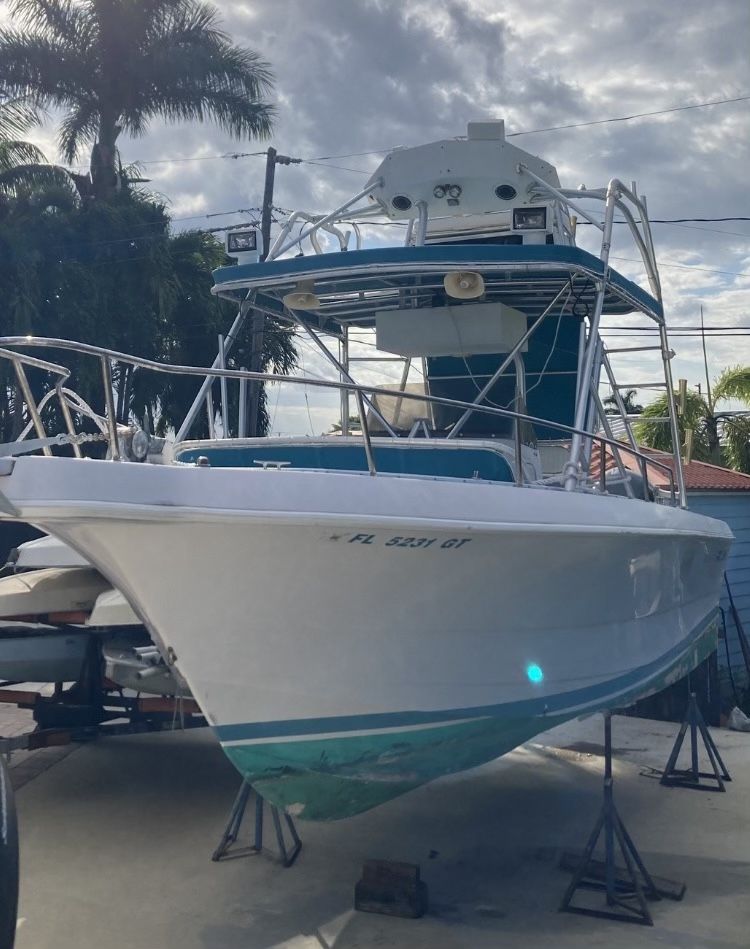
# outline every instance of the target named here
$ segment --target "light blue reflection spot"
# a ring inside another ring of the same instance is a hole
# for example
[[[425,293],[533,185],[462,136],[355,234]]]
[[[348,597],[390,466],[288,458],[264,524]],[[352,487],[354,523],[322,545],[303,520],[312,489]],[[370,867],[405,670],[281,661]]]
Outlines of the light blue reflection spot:
[[[527,666],[526,671],[527,676],[530,682],[534,684],[538,684],[542,682],[544,678],[544,673],[540,666],[536,664],[531,664]]]

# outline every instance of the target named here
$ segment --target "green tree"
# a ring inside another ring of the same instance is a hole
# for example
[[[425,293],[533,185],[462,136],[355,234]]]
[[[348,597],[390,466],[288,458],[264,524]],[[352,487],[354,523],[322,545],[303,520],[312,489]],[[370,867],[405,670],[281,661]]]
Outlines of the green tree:
[[[722,455],[727,465],[737,470],[750,473],[750,418],[746,415],[734,415],[720,412],[717,414],[714,407],[715,423],[721,426],[721,435]],[[714,383],[712,394],[713,407],[718,401],[736,400],[750,408],[750,366],[738,366],[726,368]]]
[[[274,110],[264,97],[271,90],[272,78],[269,66],[254,52],[234,45],[220,28],[215,8],[197,0],[12,0],[9,5],[21,28],[0,30],[0,86],[13,96],[24,96],[33,107],[51,107],[64,111],[59,133],[60,150],[70,163],[88,146],[92,146],[90,163],[93,192],[99,198],[110,198],[121,185],[117,148],[118,137],[124,132],[135,137],[143,135],[154,117],[171,122],[211,119],[234,137],[268,135]]]
[[[79,202],[32,195],[11,201],[7,214],[0,218],[0,332],[17,335],[34,334],[83,341],[161,361],[209,365],[216,350],[218,333],[226,331],[236,308],[210,294],[211,271],[226,262],[223,248],[214,236],[199,231],[172,235],[164,206],[143,194],[121,192],[110,202]],[[160,374],[117,372],[113,375],[121,419],[133,416],[153,429],[167,430],[179,421],[192,401],[200,381],[193,378],[176,379]],[[73,386],[100,414],[104,410],[100,368],[91,357],[71,361],[69,353],[59,359],[73,370]],[[0,441],[16,438],[22,421],[11,375],[5,362],[0,365]],[[294,367],[296,355],[291,335],[270,319],[263,364],[285,374]],[[250,327],[232,351],[235,366],[249,365]],[[28,372],[37,397],[45,392],[51,381],[38,371]],[[58,430],[61,422],[50,405],[47,421]],[[204,413],[192,434],[205,434],[207,425]],[[229,388],[236,402],[237,384]],[[52,360],[59,354],[46,352]]]
[[[672,438],[670,425],[666,420],[669,414],[668,394],[664,393],[644,408],[640,420],[633,425],[634,433],[637,440],[642,445],[666,452],[672,452]],[[686,397],[685,410],[678,418],[681,445],[685,444],[686,430],[693,430],[693,456],[696,460],[711,461],[711,448],[709,442],[707,420],[710,416],[708,403],[699,393],[689,390]]]
[[[750,408],[750,366],[737,366],[725,369],[716,380],[709,398],[692,391],[687,392],[685,411],[679,418],[680,438],[684,445],[686,430],[693,430],[693,455],[695,459],[724,465],[750,474],[750,417],[745,414],[736,415],[716,408],[719,403],[733,400],[742,402]],[[667,452],[673,451],[670,425],[654,420],[668,415],[668,401],[665,393],[646,407],[639,422],[634,427],[634,433],[641,444]]]

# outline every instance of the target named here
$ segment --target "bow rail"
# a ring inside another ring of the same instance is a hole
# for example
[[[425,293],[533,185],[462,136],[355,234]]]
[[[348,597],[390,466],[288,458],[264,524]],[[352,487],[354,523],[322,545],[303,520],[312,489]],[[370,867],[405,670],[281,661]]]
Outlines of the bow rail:
[[[307,386],[352,393],[358,404],[362,437],[370,474],[375,475],[376,470],[365,400],[380,396],[392,398],[395,390],[381,386],[364,385],[345,380],[333,380],[312,376],[291,376],[220,367],[203,367],[167,364],[94,345],[62,339],[38,337],[0,337],[0,358],[9,361],[14,369],[31,418],[17,441],[0,447],[0,455],[23,454],[39,450],[50,456],[54,446],[70,445],[77,457],[81,457],[80,443],[106,438],[110,460],[119,461],[123,458],[121,442],[138,427],[117,422],[112,385],[112,362],[160,374],[203,378],[212,377],[227,382],[234,379],[242,385],[250,381]],[[627,495],[634,497],[629,481],[633,472],[623,464],[622,455],[634,458],[642,474],[644,499],[651,497],[648,479],[648,465],[663,472],[668,480],[670,504],[682,503],[675,489],[674,475],[670,466],[612,437],[544,419],[516,410],[467,402],[428,394],[398,391],[399,399],[479,412],[513,420],[515,432],[515,479],[518,486],[525,483],[521,454],[521,425],[539,425],[559,431],[565,438],[578,436],[600,445],[599,474],[595,487],[605,492],[607,483],[624,482]],[[107,414],[100,416],[77,394],[65,386],[71,373],[65,366],[18,351],[15,347],[62,350],[99,359]],[[56,396],[60,406],[68,433],[48,436],[41,415],[42,411]],[[34,399],[26,373],[26,367],[44,371],[53,376],[53,385],[38,402]],[[92,419],[100,430],[99,437],[76,432],[73,414]],[[608,449],[618,469],[618,477],[607,478]],[[546,483],[563,483],[565,470],[558,476],[546,479]],[[416,431],[406,436],[391,434],[384,437],[408,440],[416,435]],[[36,439],[26,439],[32,430],[36,433]],[[584,484],[583,489],[591,489],[592,485]]]

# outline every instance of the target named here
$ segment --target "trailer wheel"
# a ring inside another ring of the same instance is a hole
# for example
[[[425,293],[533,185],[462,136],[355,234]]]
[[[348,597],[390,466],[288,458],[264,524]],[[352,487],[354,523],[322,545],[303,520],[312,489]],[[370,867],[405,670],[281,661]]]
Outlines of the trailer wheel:
[[[0,754],[0,949],[13,949],[16,931],[19,879],[18,832],[14,798],[8,770],[4,759]]]

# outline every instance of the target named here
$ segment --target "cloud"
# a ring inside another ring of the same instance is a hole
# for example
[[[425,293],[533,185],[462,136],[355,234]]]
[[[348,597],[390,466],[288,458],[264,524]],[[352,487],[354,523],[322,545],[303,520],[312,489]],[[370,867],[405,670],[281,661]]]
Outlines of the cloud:
[[[362,187],[386,149],[465,134],[467,120],[504,116],[509,133],[595,120],[750,93],[747,38],[750,32],[750,7],[745,0],[714,0],[708,16],[705,3],[694,0],[659,4],[649,0],[632,0],[620,6],[571,0],[503,0],[365,0],[221,0],[224,27],[237,42],[253,48],[272,63],[277,78],[275,100],[280,111],[272,143],[282,152],[299,158],[349,157],[277,168],[275,202],[279,207],[328,210]],[[555,163],[565,185],[602,186],[611,176],[637,180],[653,218],[750,216],[745,177],[750,163],[750,103],[744,102],[632,121],[520,136],[513,143]],[[143,164],[153,187],[168,199],[180,226],[214,226],[246,219],[247,214],[208,219],[205,214],[261,205],[264,158],[213,159],[207,156],[262,150],[267,143],[235,142],[210,125],[169,127],[155,122],[145,138],[121,142],[124,160],[204,157],[202,161]],[[750,272],[750,224],[736,222],[654,226],[668,318],[674,323],[696,322],[703,302],[708,325],[749,325],[747,278],[732,275]],[[675,373],[698,383],[703,374],[699,339],[676,339]],[[718,371],[727,360],[750,362],[750,348],[745,338],[723,341],[710,339],[709,362]],[[620,230],[614,252],[618,257],[635,257]],[[580,228],[583,246],[593,246],[593,228]],[[634,264],[617,260],[624,273],[637,273]],[[728,272],[712,274],[675,265]],[[50,151],[51,136],[41,136]]]

